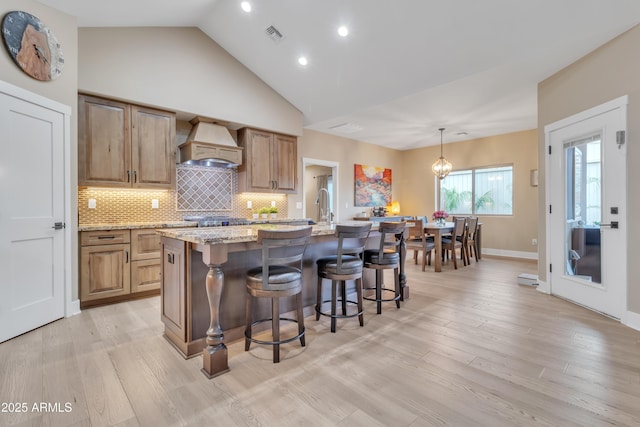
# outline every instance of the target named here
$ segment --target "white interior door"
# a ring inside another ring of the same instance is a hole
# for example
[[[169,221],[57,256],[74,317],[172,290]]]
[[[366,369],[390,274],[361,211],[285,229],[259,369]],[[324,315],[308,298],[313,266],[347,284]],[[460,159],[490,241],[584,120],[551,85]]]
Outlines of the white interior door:
[[[0,128],[2,132],[2,154],[0,158],[0,342],[65,316],[65,234],[63,230],[54,228],[55,223],[63,224],[65,220],[64,145],[64,133],[65,119],[63,114],[0,91]]]
[[[546,127],[545,131],[548,144],[551,148],[548,165],[548,190],[550,209],[548,216],[548,236],[550,260],[550,283],[551,293],[616,318],[620,319],[626,310],[627,267],[626,175],[626,148],[625,141],[627,96],[615,100]]]

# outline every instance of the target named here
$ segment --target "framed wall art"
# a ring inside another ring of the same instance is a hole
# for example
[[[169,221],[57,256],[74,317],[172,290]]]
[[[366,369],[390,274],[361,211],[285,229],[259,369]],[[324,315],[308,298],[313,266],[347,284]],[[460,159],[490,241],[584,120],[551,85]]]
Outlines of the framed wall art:
[[[354,171],[355,193],[355,201],[354,205],[357,207],[373,207],[386,206],[390,204],[392,199],[392,170],[382,167],[354,164]]]

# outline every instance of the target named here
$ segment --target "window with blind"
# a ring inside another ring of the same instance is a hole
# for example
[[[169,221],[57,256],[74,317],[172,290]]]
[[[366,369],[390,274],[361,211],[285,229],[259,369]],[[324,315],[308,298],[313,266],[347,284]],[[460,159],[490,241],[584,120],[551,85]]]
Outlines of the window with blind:
[[[449,214],[478,215],[513,215],[513,165],[496,167],[476,168],[451,172],[445,179],[437,181],[437,188],[440,199],[440,209],[446,210]]]

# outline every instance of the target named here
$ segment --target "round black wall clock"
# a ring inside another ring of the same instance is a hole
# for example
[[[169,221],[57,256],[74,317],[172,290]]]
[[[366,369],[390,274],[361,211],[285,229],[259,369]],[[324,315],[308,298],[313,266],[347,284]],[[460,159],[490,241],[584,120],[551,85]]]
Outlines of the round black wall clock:
[[[36,79],[43,81],[53,80],[61,74],[64,63],[63,55],[56,37],[50,29],[35,16],[23,11],[12,11],[5,15],[2,22],[2,34],[6,48],[17,65],[26,73]]]

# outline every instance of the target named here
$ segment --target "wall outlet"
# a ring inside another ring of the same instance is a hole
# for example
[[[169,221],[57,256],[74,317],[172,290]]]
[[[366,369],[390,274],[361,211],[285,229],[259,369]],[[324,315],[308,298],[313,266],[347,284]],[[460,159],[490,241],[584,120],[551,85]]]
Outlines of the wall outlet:
[[[251,209],[252,207],[252,201],[247,201],[247,209]]]
[[[302,209],[302,202],[296,202],[296,209]]]
[[[152,199],[152,209],[159,209],[159,200],[157,199]]]
[[[271,207],[275,207],[276,206],[276,202],[275,201],[271,201]]]
[[[536,246],[537,246],[538,243],[536,238],[532,238],[531,241],[531,245]]]
[[[91,209],[96,209],[96,199],[88,199],[88,208]]]

